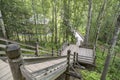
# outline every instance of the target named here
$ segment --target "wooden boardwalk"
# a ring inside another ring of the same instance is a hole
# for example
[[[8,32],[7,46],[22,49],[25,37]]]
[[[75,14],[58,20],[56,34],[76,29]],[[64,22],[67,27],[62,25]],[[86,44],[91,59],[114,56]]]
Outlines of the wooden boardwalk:
[[[66,71],[67,63],[67,59],[66,58],[62,58],[62,59],[51,60],[49,61],[38,63],[32,64],[21,66],[21,69],[22,73],[26,79],[27,80],[33,80],[31,79],[40,80],[54,80]]]
[[[74,54],[74,52],[78,53],[78,60],[80,63],[89,64],[93,65],[94,64],[95,56],[93,55],[95,55],[92,49],[83,48],[79,48],[78,46],[72,44],[70,45],[63,50],[61,54],[63,56],[67,55],[67,51],[70,50],[71,50],[71,54]]]
[[[1,60],[0,61],[0,80],[13,80],[12,74],[10,69],[9,64]]]
[[[54,80],[58,77],[65,72],[68,65],[67,64],[67,57],[63,57],[62,58],[47,60],[43,62],[41,61],[36,62],[38,63],[25,64],[20,67],[21,71],[23,75],[26,79],[27,80]],[[78,46],[72,44],[68,46],[61,52],[61,55],[63,56],[67,56],[67,51],[70,50],[71,50],[71,53],[69,54],[74,54],[74,52],[78,53],[78,61],[81,63],[88,64],[92,64],[90,65],[94,64],[94,60],[95,60],[94,54],[92,49],[83,48],[79,48]],[[0,60],[0,80],[13,80],[13,79],[10,68],[7,62],[6,64],[4,61]],[[70,58],[70,62],[73,63],[73,55],[71,55]],[[29,58],[31,59],[32,57],[27,58],[29,59]]]

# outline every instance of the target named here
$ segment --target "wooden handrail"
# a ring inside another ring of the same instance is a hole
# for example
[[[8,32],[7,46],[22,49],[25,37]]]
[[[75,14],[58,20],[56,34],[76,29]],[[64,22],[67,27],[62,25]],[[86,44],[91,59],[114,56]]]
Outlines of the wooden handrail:
[[[26,44],[18,43],[18,42],[6,39],[0,37],[0,41],[3,41],[13,43],[19,44],[19,45],[27,47],[34,49],[32,50],[23,48],[21,48],[22,51],[35,52],[34,50],[35,48],[37,47]],[[40,46],[38,46],[39,48],[44,49],[46,50],[39,50],[39,53],[41,51],[46,53],[51,52],[51,51],[44,48]],[[0,44],[0,47],[5,49],[6,45],[2,44]],[[56,52],[58,51],[53,51]]]
[[[82,57],[93,58],[93,57],[84,56],[80,55],[78,55],[78,57]]]
[[[4,41],[14,43],[24,46],[32,48],[36,49],[34,48],[36,47],[26,44],[19,43],[15,41],[6,39],[0,37],[0,41]]]
[[[22,48],[20,49],[23,51],[30,52],[34,52],[36,51],[28,49]],[[6,47],[6,45],[0,44],[0,48],[1,48],[5,49]]]
[[[35,46],[30,45],[17,42],[12,40],[6,39],[0,37],[0,41],[5,41],[18,44],[24,46],[35,49]],[[46,49],[40,46],[39,47],[39,48],[44,49]]]
[[[19,45],[15,44],[9,44],[11,45],[7,45],[6,50],[6,54],[8,57],[9,64],[13,75],[14,80],[25,80],[21,72],[20,67],[22,64],[23,66],[23,62],[24,62],[21,56],[20,47]]]

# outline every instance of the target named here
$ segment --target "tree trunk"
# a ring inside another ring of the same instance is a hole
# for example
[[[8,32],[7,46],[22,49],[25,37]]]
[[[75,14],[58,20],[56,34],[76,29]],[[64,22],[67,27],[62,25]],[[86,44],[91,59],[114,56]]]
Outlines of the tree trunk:
[[[37,23],[37,14],[36,13],[34,1],[32,0],[32,4],[31,4],[34,16],[34,20],[35,30],[36,41],[38,41],[38,36]]]
[[[118,18],[117,17],[117,22],[115,26],[115,30],[114,35],[111,41],[110,45],[111,45],[109,49],[108,55],[107,55],[104,67],[101,77],[101,80],[105,80],[108,70],[109,65],[111,60],[111,57],[114,52],[114,48],[116,44],[117,39],[120,31],[120,14]]]
[[[96,24],[97,28],[97,32],[95,36],[95,37],[94,50],[96,50],[97,40],[98,40],[101,27],[102,18],[103,18],[105,10],[107,4],[107,0],[104,0],[104,2],[101,9],[97,18],[97,23],[96,21],[97,26]]]
[[[2,14],[0,9],[0,25],[2,29],[3,36],[6,40],[7,38],[7,36],[4,23],[2,18]],[[8,42],[5,43],[8,44]]]
[[[54,25],[55,23],[55,44],[57,44],[57,39],[58,35],[57,32],[58,34],[57,27],[57,5],[56,0],[54,0],[54,10],[55,20],[54,18],[55,22]]]
[[[88,20],[86,28],[86,32],[84,42],[85,46],[89,45],[88,44],[89,36],[90,31],[91,21],[92,17],[91,19],[92,15],[92,0],[87,0],[89,1],[89,5],[88,16]]]

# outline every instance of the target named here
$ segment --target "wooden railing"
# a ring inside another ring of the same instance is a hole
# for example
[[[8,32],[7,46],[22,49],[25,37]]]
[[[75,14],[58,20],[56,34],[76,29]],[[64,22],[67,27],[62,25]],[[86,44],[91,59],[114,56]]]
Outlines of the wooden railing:
[[[49,50],[44,48],[40,46],[39,45],[38,43],[36,43],[36,46],[28,45],[28,44],[19,43],[20,43],[12,40],[8,40],[8,39],[0,38],[0,41],[2,41],[2,42],[7,42],[11,44],[17,44],[20,45],[22,47],[21,50],[24,53],[24,52],[30,52],[30,53],[34,53],[37,56],[41,55],[39,53],[42,53],[47,55],[51,55],[55,53],[59,53],[56,51],[55,50]],[[5,49],[6,48],[6,45],[5,44],[0,44],[0,48]],[[4,51],[0,52],[1,54]],[[53,52],[55,52],[53,53]]]
[[[77,57],[77,55],[70,54],[70,52],[72,51],[68,50],[68,55],[63,57],[56,58],[53,59],[53,58],[50,59],[52,59],[54,60],[50,60],[47,57],[46,60],[48,62],[46,63],[43,62],[43,59],[38,58],[31,58],[31,61],[35,60],[38,61],[36,64],[34,62],[35,65],[38,64],[36,65],[42,66],[42,63],[48,67],[43,67],[43,68],[34,72],[34,71],[33,72],[26,70],[26,67],[24,67],[28,64],[24,64],[24,60],[21,55],[20,46],[16,44],[9,44],[11,45],[7,45],[6,51],[7,57],[8,55],[8,60],[10,65],[14,80],[31,80],[39,78],[39,79],[44,80],[49,80],[47,79],[51,80],[55,79],[66,71],[67,75],[66,76],[66,80],[68,80],[72,74],[70,73],[70,69],[72,64],[76,64],[74,63],[78,60],[75,59],[79,59]],[[46,64],[48,63],[50,64],[49,62],[53,61],[55,60],[56,61],[51,63],[53,64],[49,66],[50,65]],[[59,59],[57,60],[61,59],[62,61],[63,62],[58,62],[56,59]],[[54,63],[57,62],[57,64]],[[37,68],[37,66],[35,66],[35,67]],[[34,68],[32,68],[33,70],[34,70]],[[72,59],[71,57],[72,55]],[[31,65],[33,64],[29,64]],[[45,57],[44,59],[45,60]],[[34,76],[35,75],[37,76]]]

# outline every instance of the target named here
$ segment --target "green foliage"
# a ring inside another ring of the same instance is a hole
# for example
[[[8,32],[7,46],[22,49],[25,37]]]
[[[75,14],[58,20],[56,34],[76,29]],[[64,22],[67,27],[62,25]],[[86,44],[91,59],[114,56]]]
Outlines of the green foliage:
[[[81,72],[84,80],[99,80],[100,76],[100,73],[98,73],[94,71],[92,71],[82,70]]]
[[[16,40],[30,44],[34,45],[37,39],[39,42],[40,46],[42,46],[48,49],[50,51],[52,47],[56,50],[60,48],[60,47],[65,41],[69,41],[71,43],[75,43],[75,39],[73,35],[70,31],[70,27],[68,25],[69,23],[72,24],[72,27],[79,31],[84,35],[87,21],[88,7],[88,0],[0,0],[0,9],[2,12],[4,22],[7,33],[7,36],[9,39]],[[114,31],[115,23],[116,16],[120,10],[119,6],[119,0],[109,0],[101,25],[102,27],[99,35],[99,47],[101,47],[100,45],[105,45],[106,49],[107,48],[109,47],[108,43],[110,42],[112,35]],[[104,64],[105,59],[107,54],[106,51],[104,56],[101,55],[103,54],[100,48],[98,48],[96,54],[97,52],[97,57],[96,66],[97,64],[95,71],[92,71],[82,70],[82,74],[85,80],[99,80]],[[90,33],[89,42],[94,43],[97,27],[96,20],[97,22],[97,17],[99,13],[103,0],[91,0],[93,1],[92,10],[92,19]],[[110,68],[109,73],[106,80],[110,80],[110,78],[113,80],[119,80],[120,73],[119,68],[120,64],[118,66],[120,59],[119,60],[120,54],[117,54],[118,57],[116,57],[115,62]],[[47,25],[45,24],[35,24],[36,20],[41,19],[39,20],[43,19],[43,21],[45,17],[49,19],[49,23]],[[119,40],[115,49],[115,52],[119,53],[120,51],[120,35],[118,40]],[[33,15],[35,17],[33,23],[30,23],[29,19],[30,19]],[[34,15],[39,15],[39,14],[43,16],[39,17]],[[48,33],[52,34],[49,36],[46,34]],[[0,34],[0,38],[2,36],[1,32]],[[67,21],[64,20],[68,19],[67,20]]]
[[[94,71],[85,70],[81,70],[81,74],[82,74],[84,80],[100,80],[101,74],[103,69],[106,56],[107,53],[106,52],[104,56],[102,56],[102,52],[101,49],[97,49],[96,54],[97,54],[96,67]],[[120,73],[119,75],[120,72],[119,70],[120,68],[120,64],[119,66],[120,62],[120,60],[117,56],[114,64],[111,63],[111,65],[109,69],[108,76],[107,74],[106,80],[119,80]]]

